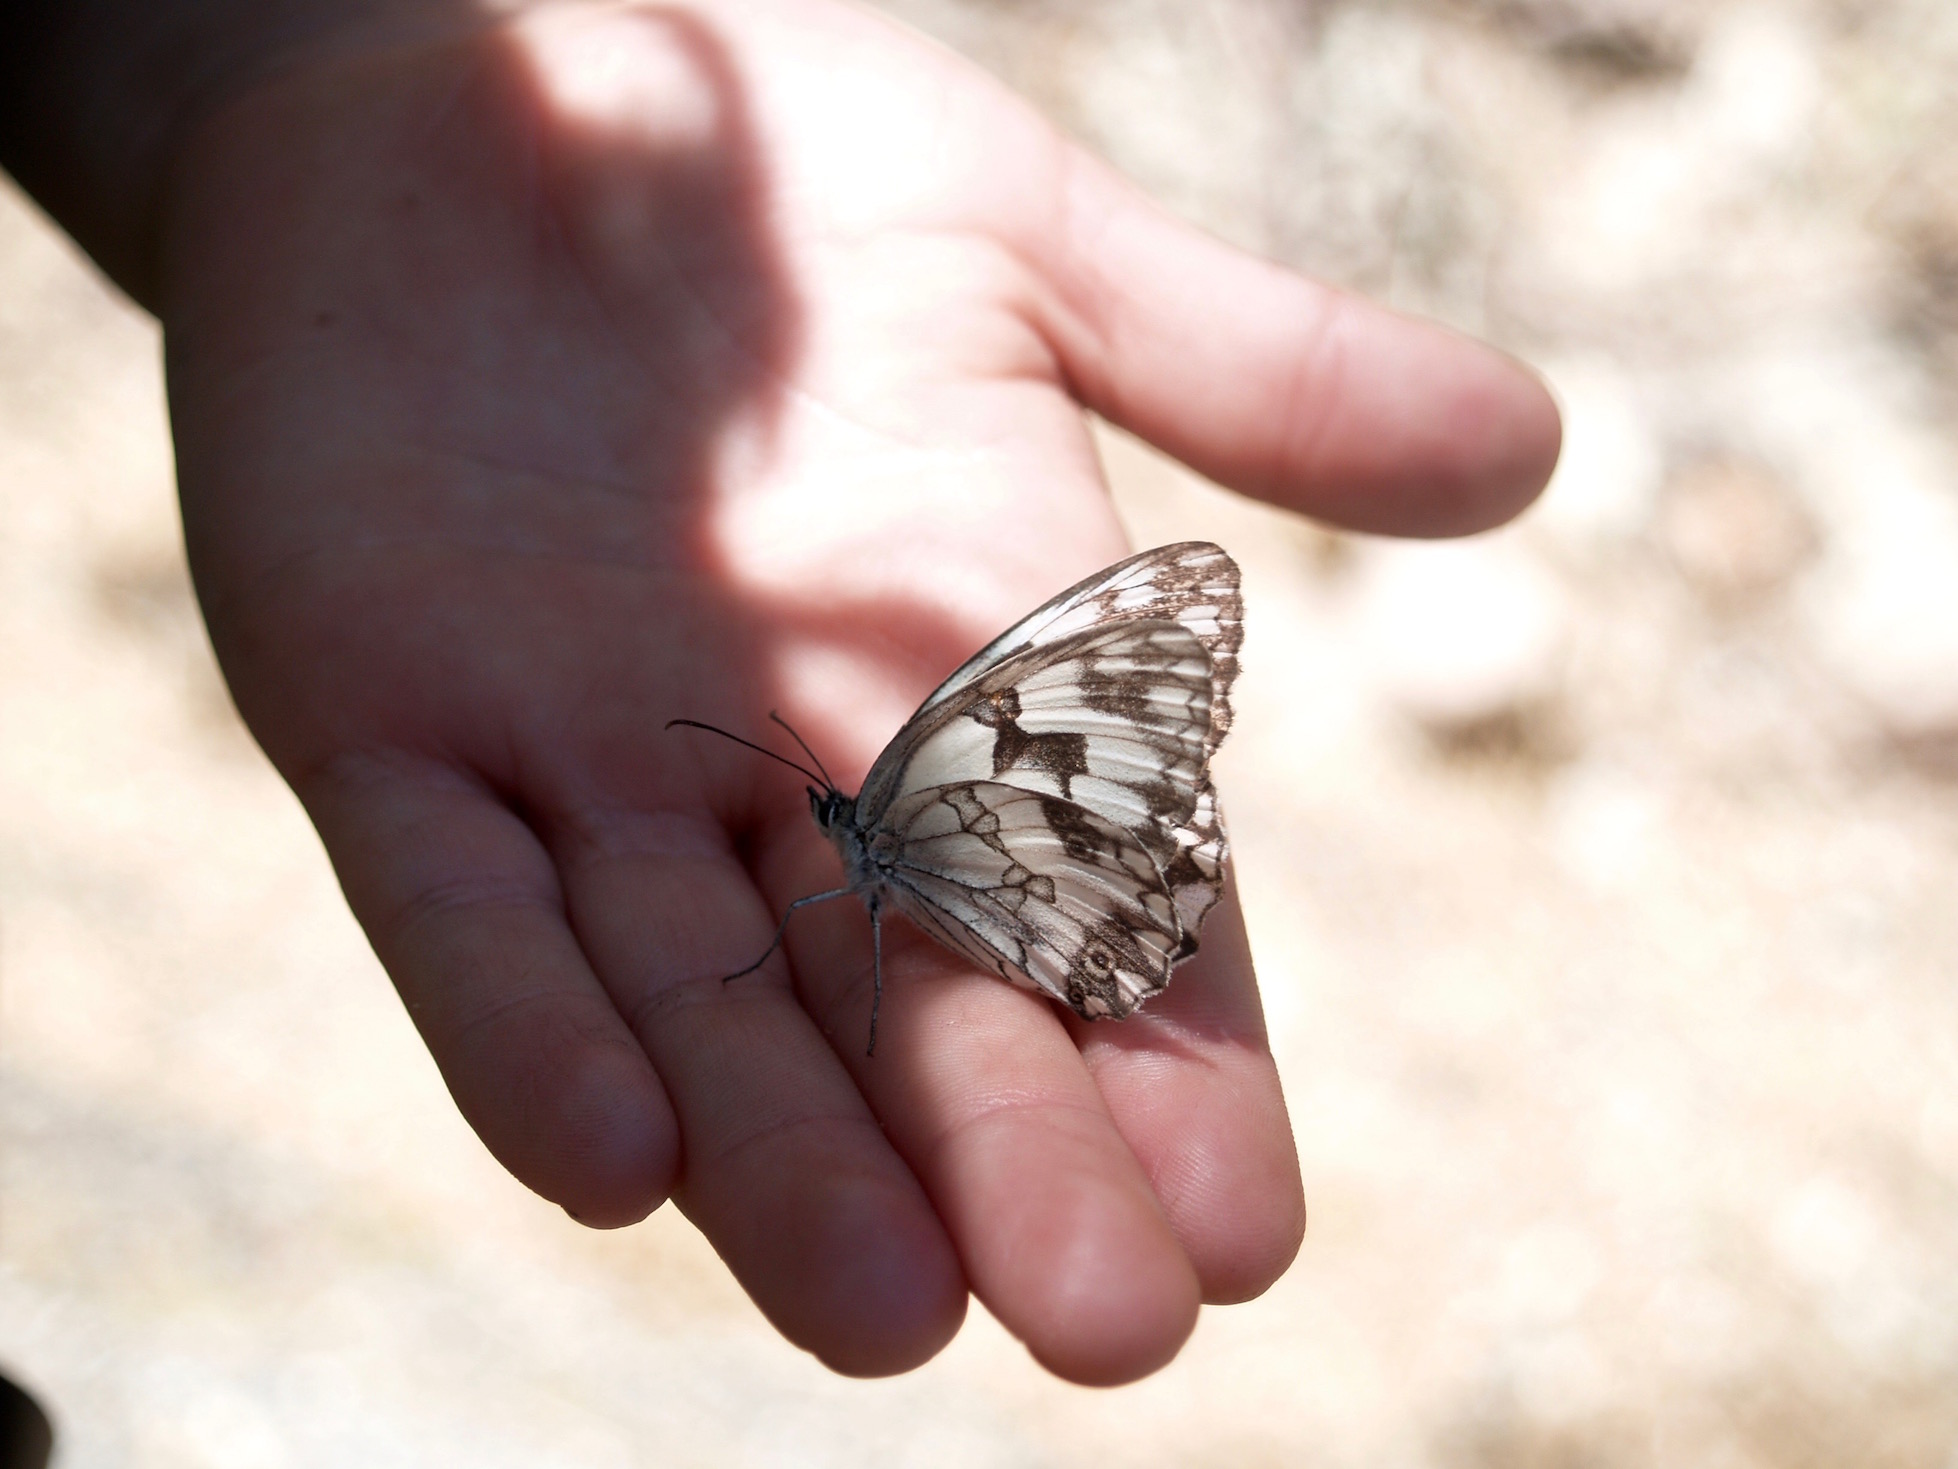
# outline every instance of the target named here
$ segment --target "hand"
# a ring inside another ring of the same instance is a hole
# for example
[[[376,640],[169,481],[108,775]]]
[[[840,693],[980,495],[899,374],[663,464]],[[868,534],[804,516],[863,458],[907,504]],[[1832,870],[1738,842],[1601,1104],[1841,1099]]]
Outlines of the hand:
[[[1255,1296],[1291,1261],[1305,1224],[1297,1166],[1234,902],[1211,914],[1202,952],[1138,1018],[1090,1027],[961,963],[901,922],[887,927],[881,1039],[868,1060],[869,923],[852,903],[809,910],[761,972],[722,984],[762,949],[787,901],[837,880],[795,777],[733,744],[661,726],[683,715],[763,738],[779,708],[850,789],[922,695],[977,646],[1057,589],[1125,552],[1081,415],[1085,404],[1234,487],[1353,527],[1455,534],[1508,517],[1539,489],[1557,452],[1556,413],[1534,379],[1495,354],[1246,259],[1165,218],[980,73],[871,16],[816,0],[685,7],[547,6],[502,22],[457,15],[321,37],[202,120],[175,156],[156,264],[192,564],[220,658],[244,716],[315,819],[352,903],[470,1123],[515,1176],[593,1226],[620,1226],[675,1198],[782,1332],[840,1371],[874,1375],[914,1367],[951,1339],[971,1290],[1054,1372],[1084,1383],[1124,1382],[1170,1360],[1204,1301]]]

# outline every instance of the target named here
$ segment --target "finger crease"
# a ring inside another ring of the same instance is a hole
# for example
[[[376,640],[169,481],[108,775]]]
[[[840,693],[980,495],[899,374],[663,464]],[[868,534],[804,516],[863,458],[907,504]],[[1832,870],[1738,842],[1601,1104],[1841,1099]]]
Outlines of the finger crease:
[[[991,1097],[969,1112],[953,1120],[931,1137],[928,1145],[931,1151],[937,1151],[966,1136],[994,1124],[1024,1120],[1048,1130],[1062,1131],[1056,1124],[1070,1119],[1091,1124],[1091,1130],[1107,1133],[1113,1130],[1111,1121],[1099,1106],[1056,1098],[1050,1095],[1023,1095],[1005,1094]]]
[[[873,1118],[858,1113],[844,1114],[817,1113],[780,1117],[736,1135],[697,1161],[723,1169],[746,1154],[790,1141],[805,1133],[815,1133],[819,1138],[839,1129],[858,1135],[873,1135],[878,1146],[888,1146],[883,1133]],[[806,1158],[817,1149],[805,1146],[798,1149],[799,1157]],[[835,1145],[820,1149],[825,1153],[836,1151]]]
[[[478,914],[483,912],[533,910],[562,917],[562,910],[553,893],[548,900],[534,882],[512,879],[465,878],[424,888],[398,907],[378,925],[381,934],[393,945],[401,945],[419,928],[461,914]]]

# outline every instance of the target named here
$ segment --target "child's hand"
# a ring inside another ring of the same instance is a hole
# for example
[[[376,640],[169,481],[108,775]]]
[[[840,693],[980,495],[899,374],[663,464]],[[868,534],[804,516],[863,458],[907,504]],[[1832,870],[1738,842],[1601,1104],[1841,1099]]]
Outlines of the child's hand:
[[[805,913],[762,972],[722,985],[764,946],[786,902],[836,880],[795,778],[749,751],[661,726],[689,715],[759,737],[780,708],[850,788],[922,695],[984,641],[1062,586],[1125,552],[1081,415],[1090,407],[1236,488],[1348,525],[1413,534],[1461,532],[1507,518],[1542,485],[1557,450],[1556,414],[1535,380],[1495,354],[1253,262],[1165,218],[974,68],[867,15],[818,0],[671,8],[547,5],[514,22],[337,34],[206,117],[174,160],[156,269],[190,547],[213,638],[243,714],[317,821],[348,895],[471,1124],[517,1177],[593,1225],[625,1225],[673,1196],[784,1334],[844,1373],[890,1373],[924,1362],[956,1332],[970,1289],[1055,1372],[1086,1383],[1127,1381],[1170,1360],[1201,1301],[1254,1296],[1287,1266],[1304,1226],[1298,1170],[1235,904],[1210,916],[1202,954],[1135,1020],[1088,1028],[892,924],[879,1051],[867,1061],[869,924],[851,903]]]

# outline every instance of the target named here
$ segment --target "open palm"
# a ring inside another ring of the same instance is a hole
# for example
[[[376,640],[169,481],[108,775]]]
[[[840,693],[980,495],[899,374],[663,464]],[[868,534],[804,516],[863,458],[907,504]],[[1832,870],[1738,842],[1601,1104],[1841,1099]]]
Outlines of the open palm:
[[[1053,1370],[1082,1382],[1126,1381],[1169,1360],[1206,1300],[1255,1295],[1289,1263],[1304,1224],[1297,1168],[1234,903],[1211,915],[1202,952],[1141,1017],[1095,1028],[972,970],[901,924],[887,930],[883,1036],[866,1059],[871,949],[862,912],[840,903],[798,917],[785,954],[733,985],[789,899],[836,882],[794,775],[740,748],[662,725],[684,715],[758,735],[779,708],[849,789],[926,690],[1008,621],[1124,550],[1080,412],[1090,405],[1228,484],[1353,526],[1454,533],[1503,519],[1538,489],[1556,452],[1556,416],[1534,381],[1494,354],[1249,261],[1165,219],[976,71],[874,18],[817,0],[690,8],[548,7],[494,26],[473,12],[323,40],[204,120],[174,171],[159,279],[189,544],[213,638],[243,714],[319,825],[348,895],[471,1124],[517,1177],[592,1225],[622,1225],[673,1196],[784,1334],[844,1372],[901,1371],[948,1341],[971,1290]]]

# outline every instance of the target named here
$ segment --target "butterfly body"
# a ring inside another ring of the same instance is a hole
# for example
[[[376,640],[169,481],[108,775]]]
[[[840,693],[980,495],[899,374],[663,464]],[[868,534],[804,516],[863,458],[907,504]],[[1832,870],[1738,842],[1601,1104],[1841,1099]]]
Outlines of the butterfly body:
[[[876,989],[881,993],[881,912],[893,907],[950,949],[1003,979],[1062,1001],[1083,1018],[1123,1018],[1167,984],[1173,967],[1196,952],[1202,919],[1222,894],[1227,841],[1209,773],[1209,760],[1227,731],[1242,625],[1237,566],[1214,544],[1187,541],[1129,557],[1063,592],[981,649],[927,698],[876,760],[855,798],[828,781],[809,790],[812,814],[841,857],[846,886],[791,906],[855,892],[866,902],[877,938]]]
[[[843,864],[846,890],[860,894],[872,908],[885,893],[891,864],[896,854],[887,832],[879,843],[879,832],[863,830],[855,821],[856,799],[833,788],[826,791],[809,788],[812,816],[835,848]]]

